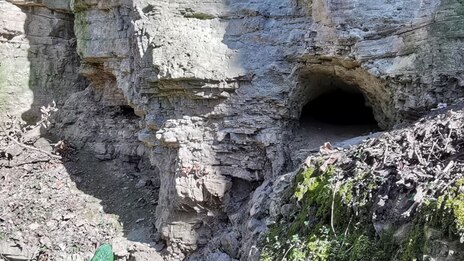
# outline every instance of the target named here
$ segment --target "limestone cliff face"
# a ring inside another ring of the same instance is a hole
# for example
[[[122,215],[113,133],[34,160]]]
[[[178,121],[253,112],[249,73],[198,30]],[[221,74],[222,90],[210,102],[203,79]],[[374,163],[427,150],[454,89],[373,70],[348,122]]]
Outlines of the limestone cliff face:
[[[1,59],[0,72],[0,108],[1,106],[0,119],[7,111],[16,115],[22,115],[23,119],[29,122],[35,122],[40,116],[40,107],[49,104],[54,100],[61,106],[71,93],[81,90],[85,87],[85,79],[78,75],[79,59],[75,51],[76,41],[73,30],[73,15],[65,11],[57,1],[50,5],[45,0],[43,4],[36,4],[31,1],[12,1],[16,6],[8,2],[0,1],[0,55]]]
[[[265,229],[261,214],[253,212],[251,193],[263,182],[292,170],[298,162],[290,157],[289,143],[303,106],[325,91],[324,82],[335,80],[359,89],[366,97],[380,126],[387,128],[416,118],[420,112],[463,96],[464,7],[461,0],[418,0],[390,1],[345,0],[341,1],[309,0],[221,1],[165,0],[159,1],[137,0],[75,0],[71,1],[11,1],[22,9],[0,0],[0,7],[18,17],[16,23],[10,25],[2,10],[0,31],[1,57],[11,60],[9,72],[21,72],[22,77],[0,76],[0,103],[10,89],[24,94],[25,103],[30,102],[34,79],[40,83],[36,93],[49,97],[44,91],[62,92],[59,97],[79,89],[82,83],[76,71],[88,81],[91,89],[98,93],[98,103],[109,108],[130,105],[141,119],[137,137],[145,146],[143,154],[147,155],[160,174],[161,184],[160,198],[157,210],[157,228],[168,243],[173,259],[178,259],[202,247],[200,254],[214,259],[218,256],[245,260],[257,258],[258,250],[248,240]],[[18,26],[23,20],[40,18],[46,21],[25,23],[26,27]],[[28,37],[25,27],[38,35],[47,37]],[[23,50],[14,59],[9,49]],[[39,66],[28,66],[35,58]],[[67,137],[73,139],[72,130]],[[29,44],[40,39],[36,45]]]

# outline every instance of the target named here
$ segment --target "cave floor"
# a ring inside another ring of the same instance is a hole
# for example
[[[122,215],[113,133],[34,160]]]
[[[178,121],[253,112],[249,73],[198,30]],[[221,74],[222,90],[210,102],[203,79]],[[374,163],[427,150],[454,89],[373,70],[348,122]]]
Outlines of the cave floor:
[[[364,124],[342,125],[323,122],[311,118],[301,121],[298,127],[294,129],[293,137],[290,143],[290,150],[292,154],[291,156],[292,160],[298,164],[302,162],[310,153],[319,151],[319,147],[328,142],[337,147],[337,144],[350,139],[371,134],[379,131],[379,127],[375,124]]]

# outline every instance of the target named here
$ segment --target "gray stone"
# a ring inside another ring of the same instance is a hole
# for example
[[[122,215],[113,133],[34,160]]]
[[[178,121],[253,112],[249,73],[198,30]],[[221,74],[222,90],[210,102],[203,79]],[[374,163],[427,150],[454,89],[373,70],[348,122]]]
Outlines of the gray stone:
[[[231,257],[233,258],[237,258],[239,253],[240,244],[239,239],[239,235],[238,234],[234,232],[230,232],[230,233],[224,235],[221,239],[221,249]]]
[[[128,260],[131,261],[160,261],[164,260],[161,256],[155,253],[137,252],[131,254]]]
[[[233,259],[226,254],[224,253],[219,252],[215,252],[208,255],[205,260],[208,261],[233,261]]]
[[[62,1],[28,1],[11,0],[0,2],[0,118],[10,112],[32,122],[40,118],[39,108],[55,99],[59,105],[54,132],[70,140],[79,148],[92,148],[101,160],[115,159],[121,156],[137,160],[147,156],[160,176],[160,193],[156,226],[165,241],[172,243],[169,247],[172,256],[183,257],[196,250],[199,242],[206,242],[204,247],[217,247],[207,239],[229,230],[220,228],[233,225],[239,231],[242,241],[238,256],[245,259],[252,251],[257,256],[253,243],[257,236],[277,213],[290,211],[280,207],[279,190],[289,182],[278,177],[299,164],[310,152],[303,140],[319,141],[322,130],[303,137],[302,145],[291,138],[298,129],[299,119],[303,106],[333,87],[333,80],[354,88],[364,95],[380,127],[387,128],[416,119],[419,113],[464,96],[462,53],[464,49],[464,31],[462,6],[457,2],[410,0],[412,1],[362,0],[332,1],[266,0],[261,1],[127,0],[104,1],[98,0]],[[244,182],[257,189],[247,197],[235,197],[234,193]],[[225,253],[217,253],[216,258],[227,258]],[[201,221],[205,216],[212,218],[205,224]],[[128,107],[133,109],[133,113],[123,114]],[[30,7],[21,9],[10,3]],[[342,146],[359,142],[352,140]]]
[[[94,152],[98,155],[102,155],[106,154],[107,150],[106,145],[105,143],[97,143],[95,144],[94,145]]]

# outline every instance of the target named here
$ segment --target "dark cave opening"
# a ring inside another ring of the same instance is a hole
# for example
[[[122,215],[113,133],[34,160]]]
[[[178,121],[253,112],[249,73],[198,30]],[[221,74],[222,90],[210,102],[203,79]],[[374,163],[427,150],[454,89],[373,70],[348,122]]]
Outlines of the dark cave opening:
[[[368,135],[373,134],[381,130],[378,122],[375,117],[376,113],[372,108],[371,104],[372,100],[368,99],[362,88],[358,85],[356,79],[352,77],[341,76],[328,72],[307,72],[302,74],[299,83],[298,90],[295,94],[296,108],[299,109],[298,120],[294,126],[293,133],[289,147],[292,160],[297,164],[303,161],[310,151],[318,151],[320,146],[327,142],[331,143],[335,148],[339,146],[344,147],[348,144],[354,144]]]
[[[118,106],[119,108],[119,112],[120,114],[131,118],[135,116],[135,112],[133,108],[131,106],[127,105],[122,105]]]
[[[312,122],[316,121],[326,124],[345,126],[348,125],[376,125],[377,123],[373,113],[372,108],[368,105],[364,95],[360,92],[349,90],[349,91],[341,89],[334,89],[321,95],[315,99],[309,102],[303,107],[300,118],[300,124],[305,124],[305,122]]]

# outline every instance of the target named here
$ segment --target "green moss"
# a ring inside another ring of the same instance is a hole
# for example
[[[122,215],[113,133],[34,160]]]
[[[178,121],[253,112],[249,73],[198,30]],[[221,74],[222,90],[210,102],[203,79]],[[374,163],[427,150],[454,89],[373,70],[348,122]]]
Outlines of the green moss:
[[[347,260],[352,261],[386,261],[390,260],[398,247],[393,237],[391,232],[385,232],[379,237],[375,235],[375,232],[365,227],[363,228],[359,227],[350,234],[339,236],[335,242],[332,251],[330,260],[338,260],[343,261]]]
[[[80,12],[75,14],[74,28],[77,39],[78,37],[77,46],[77,50],[78,54],[82,59],[85,55],[85,51],[87,48],[88,42],[92,40],[89,22],[87,16],[85,12],[84,13]]]
[[[291,249],[286,257],[290,260],[294,260],[301,261],[307,260],[306,257],[306,253],[298,249]]]
[[[295,218],[289,227],[288,231],[288,235],[294,235],[298,233],[307,233],[308,228],[309,229],[307,221],[309,217],[310,213],[309,210],[311,209],[307,206],[305,206],[296,216]]]
[[[73,12],[75,13],[79,13],[85,11],[89,9],[91,5],[90,5],[84,1],[86,0],[75,0],[74,3],[73,8]]]
[[[271,228],[266,242],[269,247],[263,251],[263,256],[270,260],[282,259],[284,255],[289,260],[346,260],[340,256],[350,252],[346,245],[351,244],[354,239],[342,237],[335,235],[332,230],[332,221],[335,228],[340,231],[346,230],[352,216],[352,211],[348,206],[353,198],[353,182],[348,182],[343,184],[338,187],[336,184],[336,174],[341,170],[331,166],[327,167],[325,171],[321,171],[318,163],[312,167],[300,172],[295,178],[293,189],[293,198],[300,207],[300,211],[290,220],[284,220]],[[296,237],[300,241],[295,241]]]
[[[379,237],[372,223],[372,206],[378,185],[383,183],[368,171],[354,171],[348,174],[339,166],[329,166],[324,172],[320,168],[321,163],[316,163],[311,167],[297,174],[294,181],[294,185],[289,189],[292,195],[287,202],[294,204],[298,211],[292,217],[282,217],[275,225],[271,227],[264,243],[262,260],[285,260],[358,261],[421,260],[423,256],[430,254],[433,250],[433,239],[427,238],[431,231],[435,231],[439,238],[453,242],[460,237],[464,240],[464,193],[464,179],[460,180],[443,195],[434,201],[428,201],[419,207],[409,231],[405,231],[401,237],[393,236],[396,231],[394,226],[390,231],[383,231]],[[352,210],[356,207],[356,213]]]
[[[330,187],[330,180],[333,175],[333,169],[331,168],[324,172],[320,171],[319,167],[313,167],[299,173],[295,178],[294,185],[292,189],[293,199],[301,204],[301,208],[298,214],[291,220],[282,220],[282,224],[277,224],[271,228],[268,234],[266,243],[268,247],[263,249],[262,260],[273,260],[285,258],[289,260],[305,260],[310,256],[315,260],[325,260],[329,253],[331,242],[328,240],[321,240],[322,236],[321,230],[327,231],[323,225],[324,221],[319,224],[310,224],[309,218],[314,214],[322,220],[326,220],[327,214],[327,209],[329,209],[332,201],[332,195]]]
[[[205,13],[199,12],[195,12],[193,13],[188,13],[184,14],[184,17],[187,18],[192,18],[202,20],[209,20],[217,18],[213,15]]]
[[[317,217],[324,217],[331,206],[332,200],[333,195],[331,187],[332,185],[330,181],[335,171],[333,167],[329,167],[325,172],[320,171],[318,167],[316,168],[310,168],[303,172],[298,175],[296,179],[296,187],[294,191],[294,195],[297,201],[301,201],[304,206],[312,206],[317,207]]]
[[[414,260],[418,260],[422,259],[424,252],[426,240],[425,239],[425,233],[424,224],[420,218],[410,232],[408,236],[402,246],[402,253],[401,260],[406,261]]]
[[[356,157],[349,164],[340,162],[322,169],[322,162],[313,162],[311,167],[300,171],[296,176],[291,187],[284,194],[286,204],[292,204],[297,211],[289,216],[282,216],[270,229],[264,244],[262,260],[308,260],[359,261],[422,260],[424,256],[441,257],[447,252],[458,260],[464,260],[462,250],[464,245],[457,242],[464,242],[464,179],[458,180],[440,196],[427,194],[428,200],[419,205],[411,220],[395,219],[388,231],[375,231],[372,218],[379,207],[372,207],[380,195],[378,189],[380,185],[387,186],[391,185],[384,175],[375,175],[371,167],[365,160],[364,151],[357,151]],[[412,191],[401,195],[412,198]],[[393,200],[388,194],[389,200]]]
[[[353,240],[351,252],[349,256],[350,260],[361,260],[367,256],[369,256],[368,254],[371,249],[372,246],[371,241],[373,239],[365,235],[361,234],[361,235],[357,237]]]
[[[445,240],[455,241],[459,237],[462,243],[464,240],[464,194],[461,192],[464,184],[464,179],[456,182],[454,186],[449,189],[445,194],[438,197],[437,200],[425,202],[422,206],[414,221],[413,226],[402,246],[401,251],[401,260],[407,261],[412,260],[421,260],[424,255],[431,251],[429,244],[430,240],[426,235],[426,231],[437,231],[438,235]]]
[[[311,167],[306,170],[302,172],[301,172],[297,175],[295,180],[296,186],[294,189],[294,195],[297,200],[300,201],[304,196],[307,191],[311,186],[310,182],[312,181],[311,178],[316,171],[316,167]]]
[[[332,247],[332,243],[330,240],[322,238],[322,239],[313,235],[310,239],[308,245],[308,251],[309,257],[311,260],[318,261],[322,261],[329,260],[329,259],[331,252]]]
[[[459,234],[464,238],[464,195],[461,193],[454,197],[455,198],[450,198],[446,201],[445,206],[446,208],[450,210],[454,218],[455,224]]]
[[[451,229],[451,233],[452,233],[460,237],[461,242],[464,242],[464,178],[456,182],[454,186],[450,188],[446,194],[439,197],[436,203],[430,205],[435,209],[434,211],[435,213],[433,217],[435,222],[432,224],[436,226],[434,227],[439,227],[443,229],[447,228]]]
[[[385,261],[390,259],[392,251],[398,250],[398,246],[391,235],[377,237],[372,225],[367,225],[371,220],[365,217],[372,216],[369,212],[370,206],[367,202],[378,185],[369,172],[363,171],[356,173],[342,182],[338,180],[344,170],[336,166],[328,166],[323,172],[320,167],[322,163],[315,163],[313,166],[297,174],[294,181],[294,185],[291,189],[294,203],[299,207],[299,211],[291,218],[283,219],[270,228],[263,251],[262,260],[282,260],[284,256],[288,260],[314,260],[323,261],[327,260],[342,261],[366,260]],[[365,215],[356,215],[352,209],[353,205],[357,207],[357,212]],[[294,241],[295,237],[300,241]]]
[[[352,203],[353,199],[353,195],[352,193],[354,184],[353,181],[349,181],[344,184],[343,183],[339,189],[339,193],[342,199],[344,204],[348,205]]]

